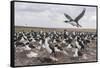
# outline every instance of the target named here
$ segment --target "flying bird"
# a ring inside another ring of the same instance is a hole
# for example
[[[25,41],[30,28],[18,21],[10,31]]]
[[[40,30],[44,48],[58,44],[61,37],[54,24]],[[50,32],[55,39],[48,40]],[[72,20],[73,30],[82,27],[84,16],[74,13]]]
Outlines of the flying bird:
[[[74,26],[79,27],[83,27],[77,22],[84,16],[85,12],[86,9],[84,8],[82,12],[74,19],[72,19],[69,15],[64,13],[65,17],[70,21],[65,21],[63,22],[68,23]]]

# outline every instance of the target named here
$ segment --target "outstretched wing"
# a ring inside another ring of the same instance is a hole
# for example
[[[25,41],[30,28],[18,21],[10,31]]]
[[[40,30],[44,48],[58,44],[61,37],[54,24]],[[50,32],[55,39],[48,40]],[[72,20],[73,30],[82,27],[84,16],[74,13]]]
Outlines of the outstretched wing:
[[[78,22],[83,16],[84,16],[85,12],[86,9],[84,8],[82,12],[76,17],[74,21]]]
[[[64,13],[65,17],[69,19],[70,21],[73,20],[69,15]]]

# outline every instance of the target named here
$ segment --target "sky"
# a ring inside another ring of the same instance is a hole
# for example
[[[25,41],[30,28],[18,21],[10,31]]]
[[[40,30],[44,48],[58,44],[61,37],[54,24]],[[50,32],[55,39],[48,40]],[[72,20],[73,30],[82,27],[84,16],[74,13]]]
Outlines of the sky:
[[[96,7],[81,6],[65,5],[49,4],[33,3],[17,2],[15,2],[15,26],[23,26],[38,27],[53,28],[75,28],[77,27],[70,25],[72,24],[66,23],[63,21],[68,20],[64,15],[64,13],[68,14],[70,16],[74,19],[83,11],[83,8],[86,8],[86,11],[84,15],[79,21],[79,23],[82,27],[79,28],[96,28]]]

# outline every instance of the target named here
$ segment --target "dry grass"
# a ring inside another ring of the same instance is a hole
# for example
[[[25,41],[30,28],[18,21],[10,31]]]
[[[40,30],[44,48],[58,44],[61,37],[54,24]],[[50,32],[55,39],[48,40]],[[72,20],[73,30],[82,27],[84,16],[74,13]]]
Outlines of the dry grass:
[[[81,29],[83,28],[48,28],[36,27],[28,27],[20,26],[16,26],[15,28],[15,32],[24,32],[22,31],[26,32],[30,32],[33,31],[40,32],[38,31],[43,30],[45,32],[49,32],[50,31],[51,32],[55,30],[55,31],[59,32],[63,32],[65,30],[69,31],[67,32],[74,31],[87,32],[96,32],[96,29],[91,29],[87,28]]]

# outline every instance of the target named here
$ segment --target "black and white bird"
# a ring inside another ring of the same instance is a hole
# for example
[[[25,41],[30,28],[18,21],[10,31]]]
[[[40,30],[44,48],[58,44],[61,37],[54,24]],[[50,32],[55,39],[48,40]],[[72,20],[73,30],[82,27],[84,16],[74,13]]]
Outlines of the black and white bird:
[[[65,21],[63,22],[68,23],[74,26],[79,27],[83,27],[77,22],[84,16],[85,12],[86,9],[84,8],[82,12],[74,19],[71,18],[68,14],[64,13],[65,17],[70,21]]]

